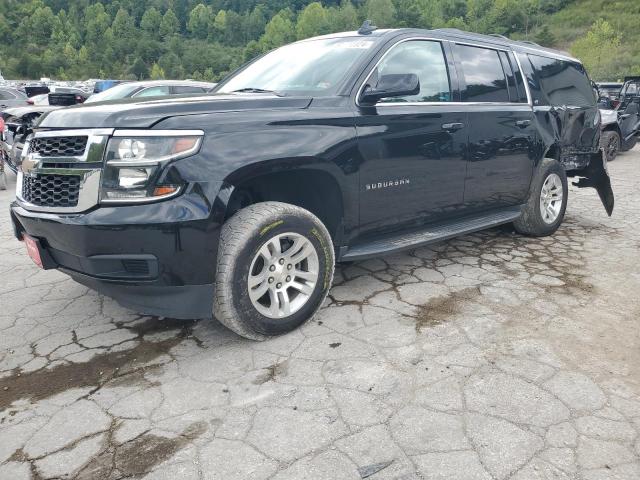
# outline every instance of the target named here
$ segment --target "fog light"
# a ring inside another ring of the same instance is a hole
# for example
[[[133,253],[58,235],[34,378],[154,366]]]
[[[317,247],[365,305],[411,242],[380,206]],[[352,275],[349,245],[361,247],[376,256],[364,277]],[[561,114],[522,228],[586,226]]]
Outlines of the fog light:
[[[124,168],[118,170],[118,183],[120,187],[129,189],[130,188],[137,188],[144,187],[147,183],[149,179],[151,169],[141,168]]]

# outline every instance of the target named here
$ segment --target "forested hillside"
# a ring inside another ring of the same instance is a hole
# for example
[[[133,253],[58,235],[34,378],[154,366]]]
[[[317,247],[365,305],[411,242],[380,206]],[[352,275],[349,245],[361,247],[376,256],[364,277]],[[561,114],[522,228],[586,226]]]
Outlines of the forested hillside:
[[[294,40],[331,32],[356,29],[366,17],[382,28],[409,26],[428,28],[451,27],[486,33],[499,33],[515,38],[527,38],[545,45],[568,49],[585,60],[595,79],[613,79],[632,71],[640,74],[640,2],[635,0],[326,0],[320,3],[303,0],[113,0],[0,0],[0,69],[6,78],[36,78],[48,76],[58,79],[115,78],[189,78],[215,80],[255,55]]]

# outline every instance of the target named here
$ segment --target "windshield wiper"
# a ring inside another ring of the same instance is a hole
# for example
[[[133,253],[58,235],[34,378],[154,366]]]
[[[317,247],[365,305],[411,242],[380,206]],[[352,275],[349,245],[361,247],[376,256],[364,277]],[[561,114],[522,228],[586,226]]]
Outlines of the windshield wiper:
[[[284,96],[284,94],[283,93],[272,90],[258,88],[250,87],[246,87],[248,88],[244,88],[232,91],[231,93],[272,93],[278,96]]]

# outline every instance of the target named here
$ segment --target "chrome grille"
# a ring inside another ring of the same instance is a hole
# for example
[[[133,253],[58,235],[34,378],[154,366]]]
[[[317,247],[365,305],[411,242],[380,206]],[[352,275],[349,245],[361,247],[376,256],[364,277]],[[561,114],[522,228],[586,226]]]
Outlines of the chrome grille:
[[[81,177],[76,175],[38,174],[40,175],[24,176],[22,184],[22,198],[31,204],[41,207],[59,207],[64,208],[77,206],[79,198],[81,181]]]
[[[64,137],[50,137],[34,138],[31,143],[31,152],[35,153],[41,157],[78,157],[84,154],[87,144],[88,136],[66,136]]]

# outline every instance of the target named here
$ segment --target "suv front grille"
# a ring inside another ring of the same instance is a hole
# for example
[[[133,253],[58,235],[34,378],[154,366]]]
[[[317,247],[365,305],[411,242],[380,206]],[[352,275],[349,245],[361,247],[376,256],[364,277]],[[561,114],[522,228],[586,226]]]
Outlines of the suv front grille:
[[[34,138],[31,143],[31,151],[37,154],[41,157],[78,157],[83,155],[87,146],[88,136],[68,136],[66,137],[48,137]]]
[[[77,207],[80,191],[81,177],[76,175],[41,174],[33,176],[24,175],[22,186],[22,198],[26,201],[34,205],[42,207]]]

